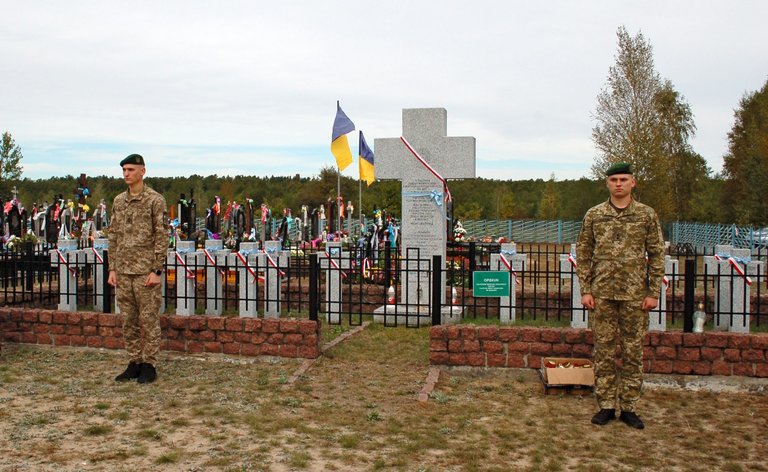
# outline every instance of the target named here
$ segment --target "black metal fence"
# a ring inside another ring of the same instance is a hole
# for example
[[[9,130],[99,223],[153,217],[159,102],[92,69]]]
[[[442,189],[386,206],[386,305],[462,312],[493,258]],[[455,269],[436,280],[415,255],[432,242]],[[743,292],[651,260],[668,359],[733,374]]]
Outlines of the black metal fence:
[[[369,318],[387,325],[420,326],[464,320],[494,322],[513,319],[521,323],[569,326],[573,319],[585,319],[587,315],[573,295],[576,279],[571,268],[561,266],[561,255],[570,253],[571,245],[539,244],[517,244],[517,253],[527,257],[510,278],[510,297],[479,297],[473,292],[472,278],[475,271],[500,269],[491,265],[492,255],[500,252],[499,244],[455,243],[449,245],[446,260],[423,256],[412,250],[402,256],[389,246],[374,252],[357,247],[347,247],[332,254],[326,250],[295,244],[283,252],[243,254],[234,251],[223,257],[199,252],[169,257],[165,270],[164,299],[166,311],[200,315],[325,317],[328,323],[358,325]],[[704,261],[704,256],[714,256],[714,249],[698,252],[675,246],[670,248],[669,256],[680,261],[678,267],[666,275],[666,312],[651,312],[660,323],[665,316],[668,327],[683,327],[699,304],[708,315],[708,327],[740,323],[762,331],[768,324],[768,301],[765,296],[765,266],[750,276],[750,284],[740,288],[746,280],[735,266],[713,270]],[[100,309],[106,312],[115,310],[114,295],[106,284],[106,265],[94,256],[86,257],[93,248],[82,248],[81,257],[57,253],[56,249],[38,245],[25,247],[19,252],[0,252],[0,304],[54,308],[64,299],[74,300],[78,309]],[[735,303],[722,303],[723,298],[736,297]],[[743,313],[739,307],[749,307],[749,320]],[[765,262],[766,255],[757,253],[752,256]],[[62,270],[62,255],[68,261]]]

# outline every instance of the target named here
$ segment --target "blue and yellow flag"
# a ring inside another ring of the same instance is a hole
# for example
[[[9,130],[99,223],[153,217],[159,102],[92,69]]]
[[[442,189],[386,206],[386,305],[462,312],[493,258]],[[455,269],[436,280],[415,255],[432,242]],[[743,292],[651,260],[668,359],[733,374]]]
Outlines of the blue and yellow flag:
[[[353,162],[353,158],[346,135],[355,129],[353,122],[347,116],[340,107],[339,101],[337,101],[337,112],[333,126],[332,136],[331,151],[336,159],[339,171],[343,170]]]
[[[362,130],[359,133],[359,174],[361,180],[365,180],[369,187],[375,180],[374,154],[366,143]]]

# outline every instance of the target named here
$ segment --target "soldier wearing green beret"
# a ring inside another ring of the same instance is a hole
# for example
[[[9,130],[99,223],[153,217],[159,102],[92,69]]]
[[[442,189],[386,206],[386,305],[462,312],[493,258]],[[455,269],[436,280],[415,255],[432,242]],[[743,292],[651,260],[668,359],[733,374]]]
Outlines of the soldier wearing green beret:
[[[130,361],[126,370],[114,379],[119,382],[135,379],[140,383],[151,383],[157,378],[156,367],[161,337],[159,314],[161,303],[161,278],[168,245],[166,226],[166,204],[162,195],[145,185],[144,178],[146,170],[144,159],[140,154],[131,154],[120,162],[124,180],[129,188],[114,199],[109,237],[109,272],[108,283],[116,288],[116,302],[124,317],[123,337]]]
[[[657,307],[664,271],[664,243],[659,220],[653,209],[632,199],[632,189],[637,185],[629,163],[616,163],[606,170],[606,183],[610,196],[609,200],[592,208],[585,215],[577,243],[577,274],[581,283],[582,305],[592,311],[590,321],[594,336],[595,391],[600,410],[592,417],[592,424],[604,425],[614,418],[617,405],[621,409],[620,420],[632,427],[643,430],[644,424],[635,411],[640,395],[643,378],[643,342],[648,326],[648,312]],[[617,369],[615,359],[617,345],[621,346],[621,368]]]

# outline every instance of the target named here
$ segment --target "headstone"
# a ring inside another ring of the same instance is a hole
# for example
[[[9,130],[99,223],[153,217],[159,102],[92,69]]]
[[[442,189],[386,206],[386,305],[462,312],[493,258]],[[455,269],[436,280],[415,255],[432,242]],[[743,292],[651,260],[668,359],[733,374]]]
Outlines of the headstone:
[[[59,230],[59,203],[53,203],[47,207],[45,213],[45,232],[46,242],[49,244],[55,244],[57,241]]]
[[[61,210],[61,212],[59,216],[60,220],[60,227],[58,236],[59,240],[64,239],[70,239],[74,221],[72,209],[68,205]]]
[[[510,295],[507,297],[500,297],[499,304],[499,311],[500,323],[505,324],[515,323],[516,319],[516,288],[519,283],[520,272],[524,270],[527,263],[527,255],[516,253],[516,243],[502,243],[499,254],[491,254],[491,270],[500,271],[507,271],[512,273],[510,280]]]
[[[227,256],[228,266],[236,268],[238,275],[238,303],[239,315],[242,317],[257,317],[258,313],[257,298],[259,281],[258,272],[259,251],[257,242],[241,242],[239,251],[231,254]]]
[[[665,275],[662,284],[659,296],[659,301],[657,307],[649,312],[649,330],[656,331],[666,331],[667,321],[666,315],[667,311],[667,294],[671,286],[675,281],[678,271],[679,261],[671,259],[667,254],[665,257]]]
[[[38,211],[34,216],[32,220],[32,227],[34,235],[40,240],[45,238],[45,211]]]
[[[561,280],[571,281],[571,299],[572,307],[571,328],[588,328],[588,312],[583,306],[581,300],[581,295],[580,282],[576,272],[576,245],[572,243],[570,254],[560,254],[560,268]]]
[[[223,312],[224,300],[224,278],[227,274],[223,268],[227,263],[226,257],[231,254],[231,250],[223,248],[223,241],[219,240],[206,240],[203,252],[204,264],[206,272],[205,280],[206,282],[206,304],[205,313],[208,315],[221,316]]]
[[[714,323],[716,330],[725,330],[733,332],[748,333],[750,329],[750,293],[751,277],[761,271],[763,263],[759,261],[751,261],[751,249],[736,249],[729,245],[716,245],[715,250],[715,256],[708,256],[704,257],[707,275],[716,277],[717,283],[714,300],[715,304]]]
[[[167,267],[175,267],[176,305],[176,315],[194,315],[196,307],[196,297],[195,293],[196,281],[197,254],[195,252],[195,241],[178,241],[176,245],[176,251],[169,251],[167,259]]]
[[[105,200],[101,199],[98,206],[94,212],[93,219],[96,231],[101,231],[108,226],[108,221],[107,206]]]
[[[326,230],[327,222],[326,218],[325,207],[321,204],[319,207],[319,212],[317,216],[317,236],[325,235]]]
[[[258,264],[264,268],[265,278],[265,301],[264,318],[276,318],[280,316],[281,312],[281,288],[283,279],[285,274],[282,269],[288,267],[290,259],[290,252],[282,250],[280,241],[266,241],[264,247],[262,254],[263,264]]]
[[[342,250],[342,242],[327,242],[324,253],[320,253],[320,258],[321,268],[326,271],[326,285],[325,294],[326,302],[325,307],[326,321],[332,324],[340,324],[342,308],[342,278],[346,278],[346,271],[350,266],[350,257],[348,252]]]
[[[475,178],[475,137],[447,137],[447,111],[442,108],[425,109],[402,109],[402,136],[423,159],[425,163],[420,162],[400,138],[375,138],[377,178],[402,180],[402,210],[401,227],[402,251],[406,257],[401,264],[406,277],[400,297],[400,302],[420,306],[427,305],[431,290],[429,279],[425,273],[419,271],[419,260],[431,262],[433,256],[438,255],[446,261],[446,226],[448,222],[445,207],[444,182],[430,171],[427,164],[443,179]],[[445,301],[445,275],[441,279],[443,305]]]
[[[244,208],[242,206],[238,205],[234,212],[234,228],[235,236],[236,240],[241,241],[247,237],[246,224],[246,217]]]
[[[308,209],[307,205],[301,205],[302,217],[302,223],[300,226],[301,230],[301,234],[300,238],[303,243],[309,239],[308,228]]]
[[[11,236],[22,237],[23,233],[22,226],[22,211],[19,206],[18,202],[14,202],[6,216],[8,224],[8,234]]]
[[[57,248],[50,253],[51,263],[57,265],[59,270],[59,299],[58,310],[63,311],[77,311],[77,270],[79,263],[84,262],[84,258],[79,253],[77,240],[68,239],[59,240]]]

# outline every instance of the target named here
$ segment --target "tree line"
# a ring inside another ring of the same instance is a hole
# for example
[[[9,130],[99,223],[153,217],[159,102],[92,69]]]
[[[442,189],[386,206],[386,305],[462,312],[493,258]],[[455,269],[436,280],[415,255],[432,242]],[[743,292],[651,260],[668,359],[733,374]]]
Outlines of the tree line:
[[[449,187],[453,196],[454,216],[459,219],[513,219],[580,220],[588,208],[608,199],[603,179],[551,180],[536,179],[508,181],[481,178],[449,181]],[[228,202],[244,203],[250,198],[257,209],[261,203],[266,203],[275,215],[282,215],[282,208],[291,208],[294,215],[298,215],[303,204],[311,209],[335,200],[337,175],[336,168],[326,167],[316,176],[234,176],[147,177],[145,181],[152,188],[163,194],[170,208],[183,196],[187,200],[193,197],[197,205],[197,215],[202,217],[218,196],[224,209]],[[19,191],[19,200],[30,210],[35,203],[40,207],[61,195],[66,199],[77,200],[78,178],[73,175],[43,179],[16,179],[0,182],[0,198],[6,202],[14,185]],[[716,210],[722,206],[717,200],[724,186],[723,179],[707,177],[701,184],[704,189],[691,205],[683,209],[684,221],[728,222],[727,215]],[[369,187],[363,185],[362,198],[363,213],[371,217],[374,208],[383,209],[397,217],[401,214],[401,187],[398,181],[378,181]],[[102,198],[110,208],[115,196],[126,189],[123,178],[97,176],[86,179],[89,195],[87,201],[92,211]],[[357,180],[341,175],[341,192],[345,205],[351,202],[354,208],[353,218],[359,214],[359,186]]]

